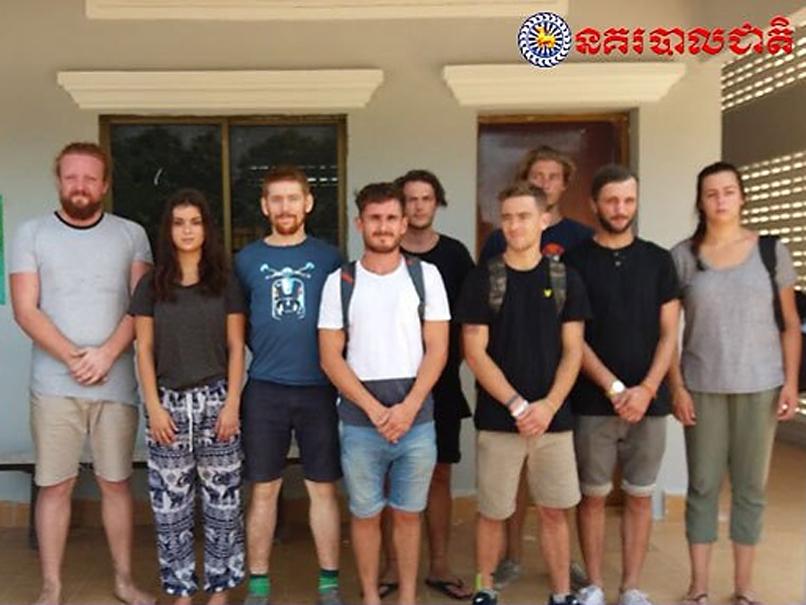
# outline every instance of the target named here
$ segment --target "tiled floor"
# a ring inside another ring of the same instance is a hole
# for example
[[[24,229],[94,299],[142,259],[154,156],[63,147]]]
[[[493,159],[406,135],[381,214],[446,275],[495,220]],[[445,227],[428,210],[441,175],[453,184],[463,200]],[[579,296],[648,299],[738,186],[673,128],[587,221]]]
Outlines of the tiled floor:
[[[806,556],[806,450],[778,444],[774,456],[769,488],[769,498],[763,542],[759,549],[756,576],[758,594],[769,605],[804,603]],[[74,529],[70,536],[64,574],[67,602],[79,604],[111,602],[110,561],[101,529]],[[658,605],[676,603],[686,588],[688,577],[687,559],[682,520],[673,516],[655,525],[645,568],[644,587]],[[314,603],[316,563],[308,531],[303,520],[287,523],[284,541],[276,546],[273,558],[272,583],[275,603]],[[0,603],[29,603],[37,596],[39,584],[36,554],[28,548],[25,530],[0,530]],[[545,571],[539,556],[535,533],[534,519],[530,518],[527,530],[525,577],[502,593],[502,604],[544,603],[547,591]],[[473,514],[466,514],[456,519],[452,547],[454,569],[470,583],[473,572]],[[138,527],[134,554],[137,579],[145,586],[158,593],[153,527]],[[721,524],[722,539],[715,550],[711,592],[713,603],[728,603],[731,587],[730,543],[725,539],[726,517]],[[615,600],[620,565],[617,518],[612,517],[608,524],[606,576],[608,598]],[[346,524],[344,528],[342,579],[344,596],[348,602],[360,602]],[[438,603],[446,600],[423,585],[419,595],[421,603]],[[239,601],[243,595],[243,587],[232,592],[233,602]],[[201,595],[196,602],[205,602]],[[291,515],[300,519],[305,515]]]

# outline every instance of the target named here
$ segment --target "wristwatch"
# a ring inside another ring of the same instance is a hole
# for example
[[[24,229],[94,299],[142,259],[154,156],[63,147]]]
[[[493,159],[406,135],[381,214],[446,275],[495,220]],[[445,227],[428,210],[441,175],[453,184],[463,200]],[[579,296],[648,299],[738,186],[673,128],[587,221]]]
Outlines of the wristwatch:
[[[607,396],[611,399],[618,395],[622,393],[626,390],[626,386],[619,379],[615,379],[612,383],[607,391]]]

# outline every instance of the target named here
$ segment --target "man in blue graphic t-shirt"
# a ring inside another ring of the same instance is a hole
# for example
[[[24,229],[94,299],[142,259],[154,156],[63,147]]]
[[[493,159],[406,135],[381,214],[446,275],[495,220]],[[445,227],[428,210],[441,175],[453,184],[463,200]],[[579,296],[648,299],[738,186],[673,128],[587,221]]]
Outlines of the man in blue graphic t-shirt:
[[[265,176],[262,187],[261,209],[271,225],[270,235],[247,246],[235,258],[235,269],[246,295],[249,308],[248,344],[253,356],[242,400],[242,440],[245,457],[245,478],[254,484],[247,518],[249,581],[247,603],[251,605],[270,603],[271,581],[269,571],[270,553],[276,521],[277,503],[292,432],[297,440],[307,490],[311,499],[310,520],[319,560],[319,604],[336,605],[340,602],[338,589],[339,517],[336,483],[341,477],[336,394],[320,367],[317,338],[317,323],[322,289],[327,276],[341,265],[341,255],[334,247],[305,233],[305,220],[314,203],[306,175],[295,167],[276,167]]]

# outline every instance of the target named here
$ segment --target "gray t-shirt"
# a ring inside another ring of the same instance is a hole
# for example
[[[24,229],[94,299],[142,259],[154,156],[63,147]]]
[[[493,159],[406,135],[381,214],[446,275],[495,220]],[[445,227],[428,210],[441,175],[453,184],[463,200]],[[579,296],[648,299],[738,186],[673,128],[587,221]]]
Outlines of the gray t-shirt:
[[[38,273],[40,286],[39,307],[65,337],[78,347],[99,346],[111,336],[127,312],[129,303],[131,266],[136,261],[151,263],[152,257],[147,237],[142,227],[128,220],[104,213],[98,223],[84,228],[71,226],[54,213],[24,223],[18,228],[12,247],[10,273]],[[65,364],[42,349],[34,343],[31,372],[31,390],[41,394],[137,404],[137,396],[133,362],[133,347],[127,348],[113,364],[104,383],[85,387],[74,380]]]
[[[690,239],[676,245],[671,251],[681,284],[685,323],[681,364],[687,388],[695,391],[717,393],[753,393],[777,387],[784,383],[783,362],[780,335],[774,316],[772,289],[768,273],[763,264],[758,245],[753,248],[747,258],[738,265],[724,269],[709,268],[703,261],[704,270],[698,270],[696,260],[690,249]],[[779,288],[793,286],[797,278],[788,248],[779,241],[776,246],[776,281]]]
[[[231,275],[223,292],[217,296],[204,294],[199,284],[188,286],[175,286],[174,291],[175,301],[156,301],[153,285],[153,271],[141,278],[132,297],[129,313],[135,316],[149,316],[154,318],[154,354],[158,385],[171,389],[181,389],[208,383],[214,380],[226,377],[228,365],[226,324],[228,314],[245,314],[245,306],[238,280]]]

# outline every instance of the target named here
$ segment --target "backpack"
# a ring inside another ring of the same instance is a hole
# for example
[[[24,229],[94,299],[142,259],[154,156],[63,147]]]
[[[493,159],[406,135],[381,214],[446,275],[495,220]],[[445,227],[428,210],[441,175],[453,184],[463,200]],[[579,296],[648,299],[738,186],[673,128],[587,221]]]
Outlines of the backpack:
[[[501,254],[490,259],[487,264],[489,279],[489,290],[488,303],[491,310],[496,314],[500,311],[506,291],[507,278],[506,265]],[[566,268],[565,264],[553,257],[548,255],[549,269],[550,294],[554,300],[558,316],[562,315],[566,297]]]
[[[806,294],[800,290],[795,290],[795,295],[796,305],[799,316],[802,320],[806,319]],[[803,392],[806,391],[806,355],[802,355],[799,370],[799,392]],[[802,351],[806,351],[806,333],[801,332],[801,337]]]
[[[348,333],[349,321],[349,306],[355,285],[356,275],[356,261],[352,261],[343,264],[341,268],[341,279],[340,286],[343,328],[346,334]],[[407,270],[418,297],[419,301],[418,306],[418,314],[421,324],[425,319],[425,290],[422,265],[421,260],[417,257],[403,254]]]
[[[771,235],[761,235],[759,238],[759,248],[762,261],[768,273],[770,280],[773,293],[773,306],[776,324],[780,332],[785,329],[779,291],[776,280],[776,272],[777,260],[775,252],[776,244],[778,240],[777,236]]]

